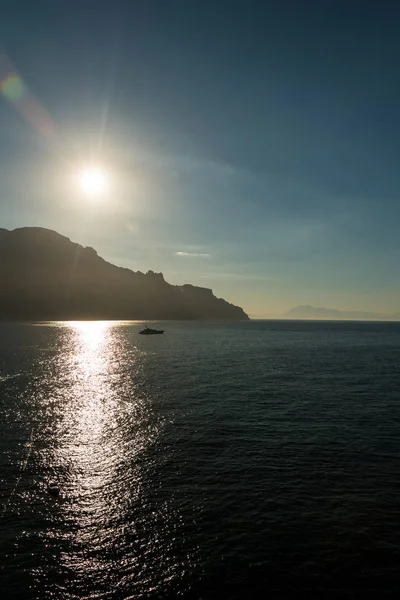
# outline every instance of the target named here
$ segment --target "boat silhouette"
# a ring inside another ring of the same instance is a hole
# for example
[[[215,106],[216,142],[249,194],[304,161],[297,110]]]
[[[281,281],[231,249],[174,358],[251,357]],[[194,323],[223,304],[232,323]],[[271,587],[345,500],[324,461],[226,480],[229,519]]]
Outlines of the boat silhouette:
[[[164,332],[164,330],[159,330],[150,328],[146,325],[143,329],[139,331],[139,334],[144,335],[156,335],[163,334]]]

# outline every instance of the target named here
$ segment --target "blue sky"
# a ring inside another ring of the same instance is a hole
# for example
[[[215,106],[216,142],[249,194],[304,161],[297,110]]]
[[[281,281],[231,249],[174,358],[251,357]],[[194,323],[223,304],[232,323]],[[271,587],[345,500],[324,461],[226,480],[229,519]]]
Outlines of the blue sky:
[[[398,204],[400,140],[400,37],[400,9],[395,3],[348,0],[217,0],[95,0],[54,0],[31,2],[3,0],[0,27],[0,45],[54,130],[54,136],[37,121],[37,112],[22,118],[15,103],[0,99],[0,226],[10,228],[28,225],[48,226],[85,245],[93,245],[107,260],[136,269],[162,271],[171,283],[189,282],[213,288],[216,294],[240,305],[253,316],[275,316],[300,303],[386,312],[400,311],[400,282],[398,274],[400,208]],[[72,183],[72,173],[88,162],[101,163],[110,175],[110,191],[97,202],[90,201]]]

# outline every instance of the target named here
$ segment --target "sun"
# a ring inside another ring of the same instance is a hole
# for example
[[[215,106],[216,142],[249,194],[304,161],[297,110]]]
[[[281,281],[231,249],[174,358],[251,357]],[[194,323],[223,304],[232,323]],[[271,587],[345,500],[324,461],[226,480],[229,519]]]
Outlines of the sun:
[[[107,178],[106,174],[104,170],[98,167],[89,167],[84,169],[80,172],[79,179],[80,185],[83,191],[88,195],[93,197],[97,197],[102,195],[106,192],[107,186]]]

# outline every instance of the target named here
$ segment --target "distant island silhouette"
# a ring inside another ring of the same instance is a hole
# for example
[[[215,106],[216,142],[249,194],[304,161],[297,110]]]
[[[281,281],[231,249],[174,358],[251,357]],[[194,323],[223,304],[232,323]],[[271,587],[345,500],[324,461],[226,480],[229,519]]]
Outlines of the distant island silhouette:
[[[301,305],[291,309],[282,316],[285,318],[291,319],[330,320],[378,320],[395,321],[400,320],[400,313],[388,314],[359,311],[347,311],[321,307],[316,307],[308,305]]]
[[[164,280],[163,274],[150,271],[143,273],[116,266],[102,259],[93,248],[82,246],[54,231],[38,227],[26,227],[13,230],[0,229],[0,320],[58,320],[81,319],[163,320],[171,319],[182,320],[210,319],[249,320],[243,309],[213,295],[212,290],[187,284],[179,286],[171,285]]]

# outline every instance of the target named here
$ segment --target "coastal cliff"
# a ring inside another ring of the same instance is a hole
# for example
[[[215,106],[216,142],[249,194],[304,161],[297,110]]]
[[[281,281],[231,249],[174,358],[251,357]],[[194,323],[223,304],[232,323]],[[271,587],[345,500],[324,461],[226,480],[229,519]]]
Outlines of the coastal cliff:
[[[149,271],[145,274],[116,266],[102,259],[93,248],[84,247],[51,230],[35,227],[26,227],[10,231],[0,228],[0,320],[131,319],[163,320],[168,319],[211,319],[248,320],[248,316],[242,309],[214,296],[212,290],[191,285],[174,286],[164,280],[163,274]]]

